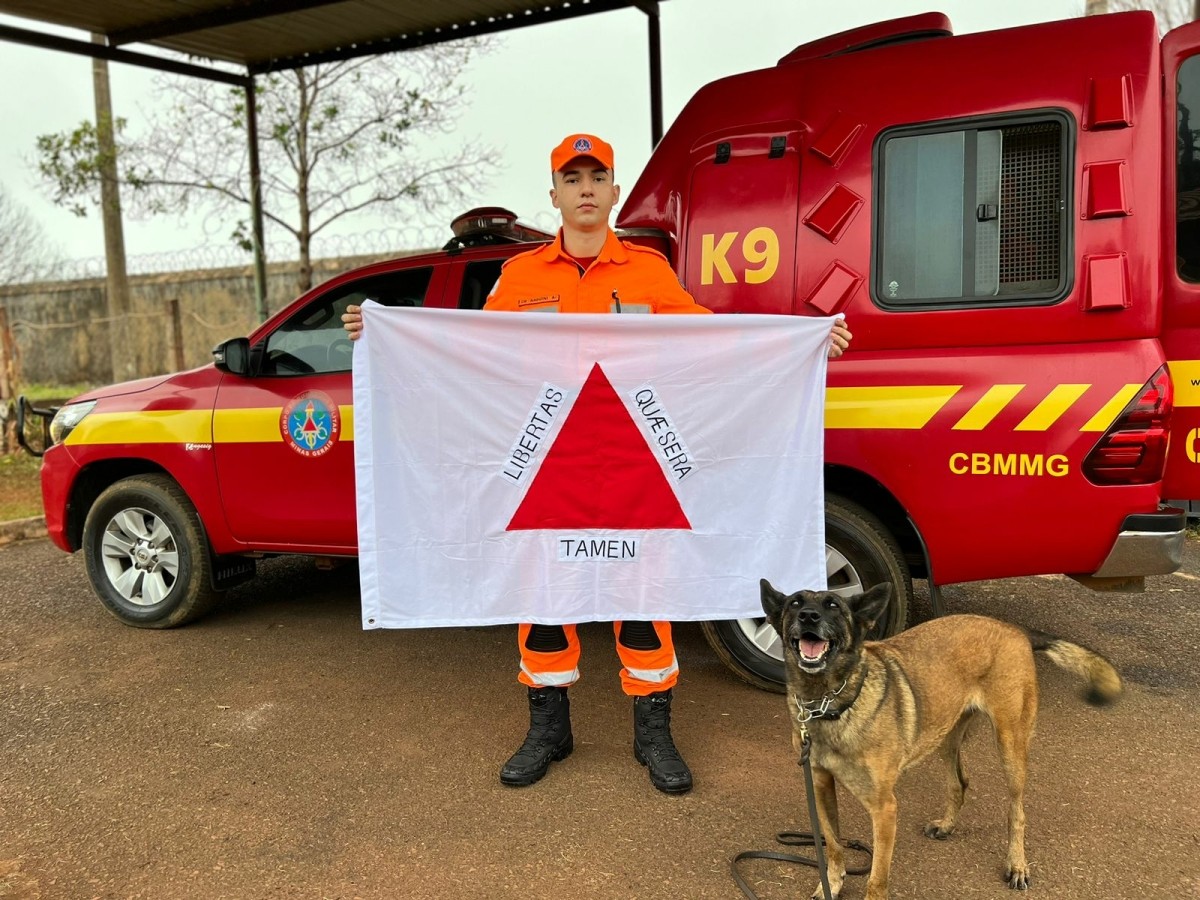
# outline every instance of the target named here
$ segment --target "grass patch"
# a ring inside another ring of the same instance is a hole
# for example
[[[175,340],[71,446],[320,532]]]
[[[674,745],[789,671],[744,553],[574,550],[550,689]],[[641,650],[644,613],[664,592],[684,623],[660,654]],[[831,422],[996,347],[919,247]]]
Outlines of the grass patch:
[[[48,400],[57,401],[62,401],[94,389],[97,385],[85,384],[71,384],[67,385],[47,384],[24,384],[19,393],[23,394],[31,403],[37,404]]]
[[[21,452],[0,457],[0,521],[7,521],[32,517],[42,515],[43,511],[40,482],[41,460],[26,453]]]

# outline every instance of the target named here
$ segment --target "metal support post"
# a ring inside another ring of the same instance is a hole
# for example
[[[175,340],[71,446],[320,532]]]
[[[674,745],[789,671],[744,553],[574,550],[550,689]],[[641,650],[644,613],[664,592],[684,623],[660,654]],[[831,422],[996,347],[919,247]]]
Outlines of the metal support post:
[[[256,313],[260,322],[266,320],[268,316],[266,289],[266,269],[264,239],[264,224],[262,206],[261,173],[259,155],[255,83],[252,77],[249,84],[245,87],[247,116],[247,134],[249,149],[252,232],[256,305]]]
[[[661,36],[659,6],[658,0],[639,0],[636,5],[648,17],[649,59],[652,148],[657,146],[663,135],[662,63],[661,58]]]

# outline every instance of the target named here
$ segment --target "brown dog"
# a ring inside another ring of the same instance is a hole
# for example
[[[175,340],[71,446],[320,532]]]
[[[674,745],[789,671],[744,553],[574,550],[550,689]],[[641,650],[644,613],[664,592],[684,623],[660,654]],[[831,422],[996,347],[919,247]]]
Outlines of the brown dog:
[[[836,899],[845,878],[844,848],[840,842],[835,784],[841,784],[865,806],[871,817],[874,849],[866,900],[886,900],[898,816],[894,788],[900,773],[936,750],[947,767],[947,803],[943,817],[926,825],[925,835],[941,839],[952,834],[967,785],[960,756],[960,745],[973,715],[981,712],[992,721],[1009,791],[1007,879],[1010,888],[1026,890],[1030,877],[1025,857],[1023,796],[1027,770],[1027,753],[1037,711],[1038,693],[1033,651],[1043,651],[1056,665],[1081,675],[1089,684],[1089,703],[1111,702],[1121,691],[1121,680],[1110,662],[1087,648],[982,616],[958,615],[935,619],[881,642],[864,639],[885,611],[893,587],[885,583],[848,599],[829,592],[779,593],[765,579],[760,582],[763,609],[783,641],[794,746],[799,754],[807,732],[818,814],[828,850],[829,884]],[[818,886],[812,898],[821,900],[824,890]]]

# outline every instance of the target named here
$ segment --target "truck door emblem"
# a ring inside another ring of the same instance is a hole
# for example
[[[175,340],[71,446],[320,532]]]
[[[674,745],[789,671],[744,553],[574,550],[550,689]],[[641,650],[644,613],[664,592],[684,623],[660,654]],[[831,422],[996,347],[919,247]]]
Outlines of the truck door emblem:
[[[337,404],[327,395],[322,392],[313,390],[297,395],[283,408],[280,419],[280,429],[286,443],[295,451],[304,457],[319,457],[328,452],[337,442],[340,432],[340,414]]]

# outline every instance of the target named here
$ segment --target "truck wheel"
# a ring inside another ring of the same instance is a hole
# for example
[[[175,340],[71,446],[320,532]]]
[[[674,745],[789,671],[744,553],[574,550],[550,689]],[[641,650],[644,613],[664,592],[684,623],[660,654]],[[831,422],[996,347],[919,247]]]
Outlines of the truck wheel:
[[[169,628],[194,620],[209,610],[218,595],[211,589],[210,558],[198,515],[182,489],[168,475],[150,474],[122,479],[102,492],[88,513],[84,527],[83,546],[86,569],[95,591],[108,610],[125,624],[147,628]]]
[[[876,517],[854,502],[831,495],[825,502],[826,564],[829,590],[842,595],[859,593],[881,582],[891,581],[895,589],[884,618],[872,633],[874,639],[890,636],[903,630],[912,593],[911,578],[896,540]],[[786,687],[780,639],[765,617],[704,622],[701,629],[721,661],[739,677],[750,684],[769,691],[783,692]],[[780,590],[789,591],[788,585],[778,585]]]

